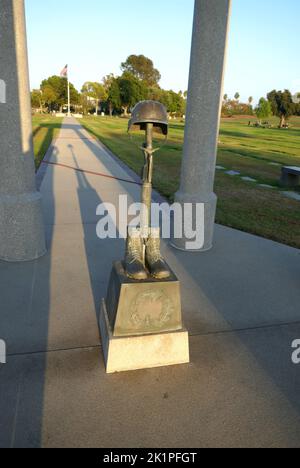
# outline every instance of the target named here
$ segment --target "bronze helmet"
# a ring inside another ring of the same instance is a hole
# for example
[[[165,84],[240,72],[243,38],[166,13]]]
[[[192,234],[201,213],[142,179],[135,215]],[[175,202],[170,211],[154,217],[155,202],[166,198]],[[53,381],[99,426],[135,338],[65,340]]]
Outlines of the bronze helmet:
[[[146,130],[146,123],[153,123],[154,129],[164,135],[168,136],[168,118],[167,111],[164,105],[159,102],[151,100],[147,101],[142,101],[137,104],[132,111],[131,119],[130,119],[128,127],[128,131],[132,130],[133,128],[141,130]]]

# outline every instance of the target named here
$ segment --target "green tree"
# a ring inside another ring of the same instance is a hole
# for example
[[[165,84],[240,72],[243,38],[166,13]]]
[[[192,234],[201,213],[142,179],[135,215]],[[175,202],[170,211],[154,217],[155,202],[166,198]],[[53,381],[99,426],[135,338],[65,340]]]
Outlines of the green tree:
[[[160,102],[165,105],[166,105],[165,103],[166,99],[164,99],[164,95],[166,92],[159,87],[155,87],[157,86],[148,88],[148,94],[147,99],[156,101]]]
[[[42,101],[49,111],[54,110],[59,107],[58,100],[58,95],[50,85],[46,85],[41,88],[42,93]]]
[[[119,87],[120,92],[120,96],[121,106],[125,116],[127,116],[129,109],[139,102],[147,98],[148,93],[148,89],[145,84],[145,83],[141,81],[129,72],[125,72],[122,76],[117,79]]]
[[[182,116],[185,112],[185,101],[181,95],[171,90],[170,90],[166,92],[167,94],[167,108],[168,112],[178,115]]]
[[[82,91],[81,91],[84,96],[84,100],[87,105],[88,103],[88,98],[94,100],[96,109],[96,113],[98,113],[98,109],[101,102],[106,101],[107,97],[107,93],[104,87],[101,83],[93,82],[87,82],[83,84]]]
[[[283,128],[286,124],[286,123],[290,116],[294,114],[295,110],[295,104],[294,104],[291,92],[289,90],[279,91],[274,90],[267,94],[267,98],[271,105],[273,114],[280,118],[280,128]]]
[[[110,116],[114,115],[113,114],[114,109],[120,109],[121,105],[120,96],[119,84],[118,86],[117,78],[112,73],[108,75],[107,75],[102,79],[102,83],[106,93],[106,106]]]
[[[236,101],[239,101],[240,97],[240,94],[237,92],[234,97]]]
[[[223,99],[226,103],[228,100],[228,94],[225,94],[223,98]]]
[[[155,68],[152,60],[148,58],[143,55],[130,55],[125,62],[121,63],[121,69],[123,72],[128,72],[130,73],[140,80],[145,82],[149,86],[157,86],[161,78],[160,72]]]
[[[296,93],[296,97],[298,101],[295,105],[295,115],[300,116],[300,93]]]
[[[272,114],[272,109],[271,104],[269,101],[262,97],[259,102],[258,106],[256,107],[255,112],[257,117],[260,121],[264,119],[268,119]]]
[[[112,74],[106,75],[107,76],[103,77],[102,82],[104,88],[107,94],[108,94],[110,88],[113,83],[116,79],[114,75],[114,74],[110,73]]]
[[[107,101],[108,105],[108,108],[110,116],[112,116],[114,110],[120,110],[122,105],[121,101],[121,97],[119,84],[119,80],[115,78],[114,78],[110,80],[110,85],[107,91],[108,95]]]
[[[85,82],[82,88],[82,92],[86,93],[88,96],[97,100],[105,100],[107,97],[106,91],[104,87],[101,83],[95,82]]]
[[[184,93],[181,92],[177,93],[172,90],[167,91],[157,87],[153,87],[148,90],[148,99],[154,100],[162,103],[166,108],[169,113],[175,114],[179,116],[183,116],[186,111],[186,100],[184,97]]]
[[[41,84],[41,89],[44,95],[46,89],[47,90],[46,95],[48,95],[47,104],[49,110],[56,110],[60,109],[67,103],[68,99],[68,92],[67,79],[57,76],[52,76],[45,80]],[[72,83],[70,83],[70,100],[72,105],[78,104],[80,97],[78,92]],[[49,96],[50,92],[49,91],[50,87],[52,90],[52,98],[50,103]]]
[[[43,108],[42,101],[42,95],[41,90],[36,90],[36,89],[31,91],[31,104],[32,108],[36,109],[40,109],[42,112],[42,106]]]

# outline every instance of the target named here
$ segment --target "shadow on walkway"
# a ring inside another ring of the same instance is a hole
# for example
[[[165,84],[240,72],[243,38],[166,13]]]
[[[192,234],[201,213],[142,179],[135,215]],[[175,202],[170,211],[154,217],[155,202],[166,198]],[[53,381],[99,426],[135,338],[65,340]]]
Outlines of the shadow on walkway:
[[[216,334],[216,341],[221,345],[227,341],[228,333],[232,333],[232,341],[241,352],[240,361],[241,379],[249,370],[249,362],[261,370],[261,374],[276,394],[282,395],[284,401],[294,409],[297,423],[291,430],[292,435],[298,431],[300,441],[300,371],[291,361],[291,344],[293,340],[300,337],[300,295],[299,280],[300,274],[299,251],[295,249],[217,225],[214,251],[203,254],[181,252],[165,247],[165,252],[170,263],[181,279],[184,299],[183,310],[186,324],[193,337]],[[105,292],[105,288],[100,292],[97,271],[103,261],[103,250],[99,249],[98,260],[94,260],[91,250],[90,230],[84,224],[86,252],[89,264],[91,283],[94,294],[96,314],[98,312],[99,302]],[[83,188],[92,191],[95,209],[98,204],[109,200],[101,200],[84,175],[77,173],[79,185],[78,196],[83,219],[85,209],[81,199]],[[102,241],[105,246],[105,254],[110,260],[119,258],[116,252],[111,251],[109,244],[115,245],[115,241]],[[139,191],[121,183],[120,193],[129,193],[138,202]],[[99,146],[91,140],[84,141],[95,157],[99,157]],[[278,423],[283,415],[275,405],[273,409],[275,419]],[[259,397],[261,383],[255,380],[253,384]],[[69,125],[80,136],[84,135],[77,125]],[[108,279],[110,270],[106,263],[105,268]],[[73,148],[71,148],[75,163],[76,155]],[[211,355],[204,358],[209,362]],[[123,244],[119,251],[122,255]],[[243,370],[243,356],[245,365]],[[244,378],[250,379],[248,374]],[[217,353],[222,361],[222,356]]]
[[[56,217],[53,170],[47,173],[47,225],[48,255],[34,263],[11,265],[0,263],[1,296],[0,337],[7,341],[9,356],[7,365],[0,367],[0,446],[37,447],[41,445],[46,403],[48,414],[56,414],[55,427],[61,423],[67,425],[70,439],[87,424],[87,438],[98,435],[92,433],[92,427],[102,426],[103,433],[107,428],[104,416],[110,417],[108,436],[111,440],[120,435],[120,423],[123,428],[122,439],[124,444],[132,437],[138,442],[149,439],[172,441],[176,436],[194,446],[198,440],[222,441],[230,439],[235,446],[255,436],[258,446],[261,438],[283,440],[286,444],[300,440],[300,369],[291,364],[291,340],[300,337],[299,251],[230,229],[217,226],[214,250],[204,254],[178,252],[165,245],[163,249],[171,266],[182,281],[183,311],[185,323],[191,334],[192,363],[190,367],[171,368],[112,376],[111,380],[101,375],[101,389],[98,380],[88,381],[90,372],[66,365],[68,375],[63,382],[55,382],[59,389],[79,384],[79,391],[71,394],[75,401],[65,401],[60,393],[49,396],[45,389],[47,382],[47,351],[53,351],[49,328],[49,311],[56,316],[55,329],[68,344],[70,320],[77,316],[72,325],[79,326],[80,306],[69,316],[54,309],[52,293],[56,279],[52,273],[71,260],[67,255],[53,258],[52,244],[55,231]],[[112,262],[124,256],[124,239],[98,240],[96,233],[96,208],[100,203],[109,202],[120,194],[129,194],[135,201],[139,201],[140,187],[119,181],[110,192],[106,181],[75,171],[78,184],[74,195],[78,200],[82,229],[74,235],[79,248],[83,239],[95,314],[97,318],[101,298],[105,296]],[[80,124],[64,123],[63,129],[72,131],[83,141],[91,156],[102,162],[110,173],[113,167],[109,153],[104,154],[96,141],[88,138]],[[75,142],[67,146],[77,169],[81,160]],[[69,291],[61,290],[61,303],[75,293],[69,281]],[[82,408],[95,417],[94,426],[84,418]],[[76,429],[70,423],[78,406],[80,410]],[[162,389],[160,382],[173,394],[162,397],[157,391]],[[58,358],[53,365],[58,376],[62,376]],[[61,161],[62,155],[54,152],[50,161]],[[131,411],[127,421],[120,415],[126,415],[125,400]],[[81,288],[88,288],[82,267]],[[239,427],[243,427],[244,433],[229,437]],[[175,427],[168,427],[167,414]],[[115,416],[114,404],[122,412]],[[87,215],[87,208],[93,213],[90,220]],[[91,408],[91,394],[96,406]],[[270,428],[270,434],[264,435],[266,428]],[[91,393],[82,394],[84,387]],[[66,416],[70,421],[59,421]],[[65,225],[66,232],[73,227]],[[78,354],[73,358],[77,365]],[[55,430],[52,425],[47,433]],[[153,408],[160,409],[154,415]],[[71,262],[69,272],[73,274]]]
[[[49,318],[50,304],[51,250],[55,213],[53,193],[49,200],[49,209],[53,216],[52,221],[47,227],[46,235],[47,241],[47,254],[36,261],[12,264],[0,262],[1,305],[0,310],[0,338],[6,341],[7,348],[7,365],[0,365],[0,447],[23,447],[28,448],[41,446],[45,379],[46,375]],[[55,160],[55,151],[52,156]]]

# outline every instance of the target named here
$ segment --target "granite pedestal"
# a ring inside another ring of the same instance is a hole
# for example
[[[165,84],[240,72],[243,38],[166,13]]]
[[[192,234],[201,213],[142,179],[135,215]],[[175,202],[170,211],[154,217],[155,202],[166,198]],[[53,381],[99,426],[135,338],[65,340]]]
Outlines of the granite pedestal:
[[[102,301],[99,322],[102,343],[107,373],[117,372],[188,363],[189,359],[189,347],[188,334],[182,323],[181,307],[180,284],[177,278],[173,273],[169,279],[161,281],[149,278],[145,281],[135,281],[126,276],[122,262],[116,262],[113,267],[106,299]]]

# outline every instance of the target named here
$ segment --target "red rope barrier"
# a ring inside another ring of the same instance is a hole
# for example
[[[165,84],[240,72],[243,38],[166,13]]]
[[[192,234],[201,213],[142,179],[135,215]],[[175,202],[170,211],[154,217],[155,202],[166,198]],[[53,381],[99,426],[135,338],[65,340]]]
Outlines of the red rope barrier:
[[[119,181],[131,184],[142,186],[142,183],[137,182],[130,180],[120,178],[108,175],[108,174],[99,173],[74,167],[59,163],[52,162],[46,161],[41,162],[44,164],[62,167],[65,168],[79,172],[102,177]]]

